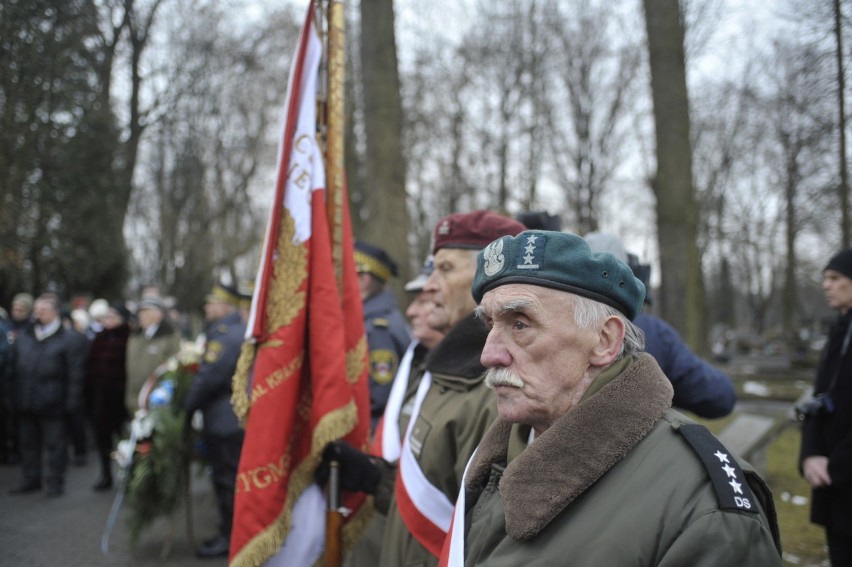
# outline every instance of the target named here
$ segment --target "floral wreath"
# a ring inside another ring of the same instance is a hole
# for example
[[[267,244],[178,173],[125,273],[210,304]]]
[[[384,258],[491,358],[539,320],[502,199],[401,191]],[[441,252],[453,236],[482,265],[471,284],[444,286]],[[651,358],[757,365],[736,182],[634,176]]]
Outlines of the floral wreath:
[[[195,343],[183,342],[179,352],[156,370],[140,391],[141,408],[136,413],[130,425],[130,437],[119,442],[113,457],[120,469],[119,479],[126,492],[125,496],[128,512],[127,524],[132,542],[136,542],[141,532],[158,518],[170,516],[178,507],[187,493],[189,466],[193,456],[197,427],[190,427],[183,406],[183,401],[200,365],[202,351]]]

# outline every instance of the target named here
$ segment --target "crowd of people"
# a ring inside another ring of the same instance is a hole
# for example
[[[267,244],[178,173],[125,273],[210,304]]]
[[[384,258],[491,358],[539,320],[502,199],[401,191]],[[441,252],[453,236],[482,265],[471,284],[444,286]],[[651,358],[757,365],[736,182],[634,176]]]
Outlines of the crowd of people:
[[[137,411],[146,411],[157,371],[179,352],[182,342],[192,339],[184,319],[169,298],[161,297],[156,288],[145,288],[141,299],[131,305],[96,298],[87,305],[80,302],[67,311],[54,293],[14,295],[9,317],[0,319],[0,388],[2,399],[0,421],[0,462],[21,467],[21,482],[9,492],[20,496],[43,491],[49,499],[63,496],[68,461],[84,465],[92,439],[99,464],[99,475],[91,487],[98,492],[115,488],[112,455],[120,438],[126,436],[130,420]],[[243,434],[230,405],[231,382],[245,331],[244,320],[251,296],[219,283],[205,298],[205,330],[194,340],[204,345],[200,365],[183,402],[187,421],[197,411],[202,414],[205,458],[209,464],[220,515],[219,532],[203,542],[196,552],[205,558],[227,555],[233,506],[233,493]]]
[[[332,460],[340,464],[342,490],[371,494],[377,512],[344,561],[350,566],[562,564],[566,556],[579,565],[672,564],[781,565],[780,539],[772,496],[754,468],[727,449],[708,430],[677,411],[682,408],[702,417],[721,417],[732,412],[736,397],[729,377],[691,352],[671,326],[643,311],[650,302],[648,272],[614,235],[594,233],[582,237],[561,231],[553,215],[529,214],[515,218],[483,210],[448,215],[435,225],[430,253],[417,277],[404,285],[407,306],[401,311],[386,283],[399,273],[396,262],[380,247],[359,240],[355,247],[369,355],[372,447],[368,451],[337,440],[326,445],[315,479],[325,485]],[[3,370],[2,462],[21,464],[22,476],[16,495],[45,490],[48,497],[62,496],[66,462],[90,436],[101,466],[94,490],[114,488],[110,454],[131,413],[145,406],[145,384],[157,367],[180,349],[181,326],[159,294],[146,294],[132,307],[98,300],[64,318],[58,296],[47,293],[34,298],[24,292],[14,297],[0,342],[0,366]],[[820,364],[814,401],[803,412],[802,476],[814,487],[813,521],[825,526],[833,565],[849,565],[852,414],[847,372],[852,300],[852,249],[833,257],[823,272],[828,303],[840,312]],[[248,297],[220,284],[206,297],[204,357],[183,404],[188,416],[200,410],[221,528],[196,551],[203,557],[227,555],[233,516],[234,484],[243,435],[230,404],[231,383],[243,338]]]
[[[342,489],[372,494],[377,513],[344,562],[350,566],[563,564],[566,557],[579,564],[723,564],[780,565],[780,542],[771,495],[753,468],[726,450],[710,432],[670,408],[673,402],[702,416],[717,417],[733,410],[734,394],[729,378],[691,353],[670,326],[652,334],[654,353],[637,323],[645,302],[645,285],[620,254],[597,250],[582,238],[558,231],[551,215],[525,215],[520,222],[487,210],[446,216],[434,229],[431,254],[421,274],[406,285],[413,340],[400,363],[369,453],[338,440],[327,445],[315,478],[325,484],[332,460],[340,463]],[[624,505],[641,497],[641,504]]]

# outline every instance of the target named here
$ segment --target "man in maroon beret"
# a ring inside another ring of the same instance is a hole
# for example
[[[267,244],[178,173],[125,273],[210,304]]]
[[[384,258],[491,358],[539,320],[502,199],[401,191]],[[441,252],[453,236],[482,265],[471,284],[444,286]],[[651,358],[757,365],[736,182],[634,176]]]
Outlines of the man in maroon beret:
[[[476,270],[476,253],[501,236],[518,234],[526,229],[519,221],[488,211],[478,210],[470,213],[455,213],[444,218],[436,225],[433,241],[434,269],[424,284],[423,292],[431,296],[434,307],[428,318],[429,325],[446,335],[429,353],[419,369],[413,368],[398,420],[402,443],[399,462],[389,463],[378,457],[369,457],[342,442],[327,445],[317,477],[322,484],[328,476],[327,461],[336,460],[341,463],[341,482],[344,489],[374,494],[377,512],[388,516],[379,561],[379,567],[410,565],[436,566],[451,521],[454,503],[460,487],[465,465],[485,431],[497,414],[495,400],[481,380],[484,369],[479,360],[487,335],[486,327],[472,315],[476,306],[470,289]],[[375,567],[375,559],[352,555],[346,559],[349,566],[367,565]]]

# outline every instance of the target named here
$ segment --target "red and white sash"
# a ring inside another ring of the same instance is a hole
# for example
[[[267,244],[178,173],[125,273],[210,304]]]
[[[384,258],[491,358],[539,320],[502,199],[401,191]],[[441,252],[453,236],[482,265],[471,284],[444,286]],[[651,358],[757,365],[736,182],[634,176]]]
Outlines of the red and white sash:
[[[399,512],[408,529],[418,542],[436,557],[439,557],[453,517],[453,502],[439,489],[430,483],[423,472],[410,446],[410,436],[418,418],[422,403],[431,385],[431,373],[425,372],[417,391],[412,414],[401,449],[398,478],[395,484],[395,495]]]
[[[399,430],[399,417],[411,375],[411,368],[414,352],[419,341],[413,340],[409,345],[398,367],[383,415],[377,426],[371,446],[371,453],[389,462],[395,462],[400,458],[401,444],[401,436]]]
[[[463,567],[464,563],[464,535],[465,509],[466,505],[465,500],[465,489],[468,470],[476,454],[475,450],[465,468],[459,493],[457,498],[449,532],[449,536],[445,540],[443,548],[440,556],[439,567]]]

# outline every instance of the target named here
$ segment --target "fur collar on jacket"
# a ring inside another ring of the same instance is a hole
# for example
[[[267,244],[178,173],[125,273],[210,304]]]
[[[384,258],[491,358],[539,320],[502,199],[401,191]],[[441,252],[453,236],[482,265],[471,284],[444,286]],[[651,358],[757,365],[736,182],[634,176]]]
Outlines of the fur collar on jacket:
[[[505,510],[507,534],[520,542],[534,537],[576,498],[606,473],[648,434],[671,404],[673,391],[670,383],[651,356],[643,353],[639,355],[627,369],[593,395],[559,419],[507,466],[498,485]],[[478,496],[488,479],[492,463],[506,463],[507,448],[513,424],[498,418],[483,438],[471,468],[466,486],[472,502]]]

